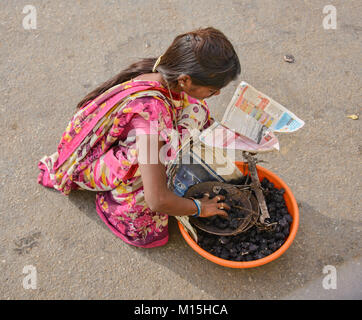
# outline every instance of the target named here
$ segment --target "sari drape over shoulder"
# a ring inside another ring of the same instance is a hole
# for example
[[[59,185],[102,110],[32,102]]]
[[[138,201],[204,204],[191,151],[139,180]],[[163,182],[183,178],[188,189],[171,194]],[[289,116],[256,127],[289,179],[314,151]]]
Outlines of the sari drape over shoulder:
[[[67,196],[72,190],[87,190],[96,191],[96,207],[99,215],[113,233],[129,244],[142,247],[152,247],[164,245],[168,240],[168,215],[151,211],[144,199],[143,185],[137,162],[136,135],[141,129],[144,134],[158,134],[165,143],[176,147],[174,155],[183,143],[179,135],[174,135],[175,131],[195,129],[202,130],[210,125],[210,113],[206,102],[197,100],[183,93],[179,94],[169,91],[156,81],[131,80],[113,87],[85,105],[73,116],[62,136],[56,152],[49,156],[45,156],[37,163],[40,170],[38,182],[44,186],[54,188]]]

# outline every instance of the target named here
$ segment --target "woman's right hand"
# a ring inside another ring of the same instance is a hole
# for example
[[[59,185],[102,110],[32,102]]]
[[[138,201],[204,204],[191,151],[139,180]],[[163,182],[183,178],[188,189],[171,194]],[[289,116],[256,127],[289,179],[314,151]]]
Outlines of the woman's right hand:
[[[200,217],[204,218],[209,217],[216,215],[218,215],[226,217],[228,216],[226,211],[224,210],[230,210],[230,206],[223,202],[218,202],[224,200],[225,200],[225,196],[221,195],[216,195],[213,199],[209,199],[209,194],[205,193],[202,199],[197,199],[201,201],[201,212]]]

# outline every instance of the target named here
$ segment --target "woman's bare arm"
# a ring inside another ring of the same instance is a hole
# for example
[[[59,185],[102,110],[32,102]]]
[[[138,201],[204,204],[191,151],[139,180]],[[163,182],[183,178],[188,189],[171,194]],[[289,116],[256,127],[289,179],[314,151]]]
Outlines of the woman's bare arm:
[[[164,142],[158,140],[158,135],[139,135],[137,138],[137,142],[139,166],[144,188],[145,201],[151,210],[161,212],[173,216],[191,215],[196,213],[197,209],[193,201],[189,199],[177,196],[167,188],[167,179],[165,166],[159,161],[156,163],[150,163],[150,146],[157,146],[157,154],[158,156]],[[215,215],[217,214],[225,216],[228,214],[223,210],[217,209],[220,205],[216,199],[209,200],[209,199],[205,197],[201,199],[202,205],[202,211],[201,216],[204,217]],[[224,202],[223,207],[228,210],[229,208]],[[219,196],[219,200],[224,200],[224,196]]]

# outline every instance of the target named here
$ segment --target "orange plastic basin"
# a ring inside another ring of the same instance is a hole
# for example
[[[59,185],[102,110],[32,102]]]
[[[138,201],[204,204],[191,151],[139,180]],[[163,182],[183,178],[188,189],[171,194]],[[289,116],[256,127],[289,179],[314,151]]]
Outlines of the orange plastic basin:
[[[271,254],[261,259],[243,262],[226,260],[213,255],[201,248],[191,237],[183,227],[179,221],[178,225],[182,235],[190,247],[203,257],[216,264],[231,268],[250,268],[260,266],[270,262],[281,256],[290,246],[296,235],[299,223],[299,211],[296,200],[290,189],[283,180],[272,172],[264,168],[257,165],[258,176],[261,182],[265,176],[277,189],[284,188],[285,190],[284,198],[288,209],[289,214],[293,217],[293,221],[290,227],[290,234],[282,246],[277,250]],[[244,172],[244,162],[234,162],[239,169],[245,175],[248,171]]]

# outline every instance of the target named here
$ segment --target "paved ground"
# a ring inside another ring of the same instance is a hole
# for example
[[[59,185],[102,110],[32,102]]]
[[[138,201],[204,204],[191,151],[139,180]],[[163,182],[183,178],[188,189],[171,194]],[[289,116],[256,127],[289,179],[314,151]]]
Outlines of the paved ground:
[[[337,10],[337,30],[323,29],[323,9],[330,1],[313,0],[223,1],[209,0],[189,1],[46,1],[34,0],[30,2],[37,9],[37,30],[24,30],[22,22],[24,17],[23,8],[29,1],[0,1],[0,47],[1,109],[0,206],[0,298],[6,299],[293,299],[297,298],[362,299],[361,284],[361,120],[351,120],[345,115],[361,113],[361,4],[358,0],[332,1]],[[279,153],[265,155],[262,159],[270,161],[265,166],[280,175],[291,188],[300,206],[300,228],[292,245],[282,257],[262,267],[242,270],[229,269],[213,264],[199,256],[184,242],[173,217],[170,222],[170,241],[165,247],[145,250],[126,246],[106,228],[96,215],[93,193],[77,192],[67,198],[36,183],[38,158],[53,152],[78,101],[96,85],[108,79],[137,58],[161,55],[176,35],[201,26],[213,26],[223,31],[235,45],[242,65],[242,77],[209,102],[216,119],[220,119],[239,81],[245,80],[299,115],[307,123],[303,129],[291,135],[280,135],[281,149]],[[37,268],[37,289],[23,289],[23,268],[29,264]],[[323,267],[333,265],[337,272],[337,289],[323,290]],[[283,61],[283,54],[293,54],[296,60],[293,65]]]

